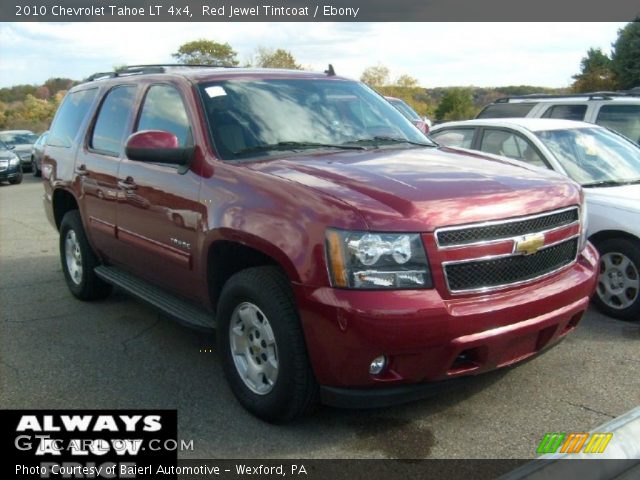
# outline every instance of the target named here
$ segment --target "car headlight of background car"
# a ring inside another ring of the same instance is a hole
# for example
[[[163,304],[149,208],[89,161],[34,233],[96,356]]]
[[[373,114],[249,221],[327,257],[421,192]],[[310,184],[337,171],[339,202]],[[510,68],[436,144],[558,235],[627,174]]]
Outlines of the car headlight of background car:
[[[20,158],[16,155],[15,155],[9,159],[9,166],[14,167],[19,165],[20,163]]]
[[[364,289],[395,289],[432,288],[432,280],[423,243],[419,234],[411,233],[393,233],[357,232],[328,229],[326,236],[326,252],[332,286],[341,288]]]
[[[588,226],[588,211],[586,199],[586,195],[583,197],[580,209],[580,225],[581,229],[580,232],[578,248],[578,252],[581,252],[585,247],[587,242]]]

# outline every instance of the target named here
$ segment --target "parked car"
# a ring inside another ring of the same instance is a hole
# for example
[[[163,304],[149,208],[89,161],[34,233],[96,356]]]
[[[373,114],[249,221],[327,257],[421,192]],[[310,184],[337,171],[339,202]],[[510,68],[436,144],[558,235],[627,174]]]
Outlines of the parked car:
[[[252,69],[140,66],[116,73],[96,75],[68,92],[53,120],[43,161],[46,214],[59,233],[62,270],[70,292],[83,301],[104,297],[115,284],[181,322],[204,329],[217,328],[217,349],[232,392],[250,412],[269,421],[285,421],[305,413],[319,401],[342,407],[382,406],[431,394],[442,382],[511,365],[545,350],[576,329],[596,284],[597,252],[586,240],[583,199],[579,186],[562,175],[552,175],[508,159],[488,160],[480,155],[439,149],[390,104],[361,83],[336,76],[331,67],[326,73]],[[132,190],[147,204],[119,200]],[[180,212],[182,223],[167,211]]]
[[[37,139],[32,148],[31,155],[31,170],[34,176],[39,177],[41,176],[41,165],[42,157],[44,152],[44,148],[48,134],[48,131],[46,131]]]
[[[401,99],[394,97],[389,96],[385,96],[385,99],[390,103],[418,128],[425,134],[428,134],[431,126],[430,120],[426,117],[422,117],[410,106],[406,102]]]
[[[478,114],[477,118],[513,118],[517,117],[563,119],[589,122],[612,129],[625,136],[635,142],[640,144],[640,91],[634,89],[624,92],[600,92],[566,95],[554,95],[538,94],[501,98],[486,107]]]
[[[0,140],[0,182],[7,181],[11,184],[18,184],[22,182],[23,175],[22,172],[20,159],[13,151],[13,147],[9,146]]]
[[[603,312],[620,319],[640,319],[640,148],[626,138],[608,129],[586,123],[563,120],[517,118],[513,119],[489,119],[444,123],[432,129],[432,138],[443,145],[466,148],[517,159],[542,168],[548,168],[567,175],[585,188],[589,216],[588,236],[601,254],[601,267],[595,303]]]
[[[32,147],[38,138],[38,136],[29,130],[6,130],[4,131],[0,131],[0,140],[10,146],[14,147],[14,153],[20,158],[23,171],[30,171],[31,167],[31,153]]]

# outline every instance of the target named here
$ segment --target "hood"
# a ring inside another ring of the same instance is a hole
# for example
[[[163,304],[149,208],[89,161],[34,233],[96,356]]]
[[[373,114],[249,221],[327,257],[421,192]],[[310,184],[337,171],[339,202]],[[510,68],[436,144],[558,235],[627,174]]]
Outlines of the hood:
[[[614,187],[596,187],[584,188],[586,198],[589,204],[595,204],[609,207],[613,207],[626,210],[633,212],[640,212],[640,184],[633,184]]]
[[[551,172],[527,167],[522,163],[505,159],[490,158],[446,148],[381,149],[366,151],[341,151],[337,153],[287,157],[283,159],[245,164],[248,168],[302,184],[346,202],[359,211],[370,229],[384,231],[431,231],[437,227],[512,217],[541,212],[579,203],[580,187],[565,177]]]
[[[31,152],[33,145],[34,144],[15,144],[14,147],[13,151],[16,153],[22,153]]]
[[[10,160],[16,156],[11,152],[13,151],[1,150],[0,151],[0,160]]]

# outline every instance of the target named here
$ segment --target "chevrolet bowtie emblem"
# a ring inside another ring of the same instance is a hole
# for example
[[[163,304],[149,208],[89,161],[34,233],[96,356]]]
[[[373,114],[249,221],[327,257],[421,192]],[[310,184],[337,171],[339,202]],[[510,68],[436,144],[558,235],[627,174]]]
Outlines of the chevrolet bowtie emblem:
[[[539,234],[526,235],[515,240],[514,249],[514,253],[519,253],[523,255],[530,255],[536,253],[544,245],[545,241],[545,236],[541,233],[537,233]]]

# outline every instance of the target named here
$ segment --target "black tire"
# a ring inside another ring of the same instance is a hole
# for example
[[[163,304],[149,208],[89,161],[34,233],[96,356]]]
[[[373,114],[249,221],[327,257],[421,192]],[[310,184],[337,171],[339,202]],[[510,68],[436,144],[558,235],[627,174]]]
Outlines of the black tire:
[[[259,418],[269,422],[285,422],[306,414],[316,406],[319,398],[319,389],[308,358],[305,342],[296,306],[288,279],[277,267],[266,266],[247,269],[237,273],[227,281],[222,291],[218,306],[218,315],[217,342],[225,375],[234,394],[240,403],[250,412]],[[236,367],[232,353],[230,326],[235,309],[248,302],[256,306],[264,313],[273,332],[277,348],[277,378],[268,393],[262,394],[255,393],[245,383]]]
[[[8,180],[11,185],[13,185],[20,184],[23,180],[23,175],[21,172],[18,176],[11,178]]]
[[[71,210],[64,215],[60,227],[60,237],[59,244],[62,267],[67,285],[72,294],[79,299],[84,300],[92,300],[104,298],[109,295],[112,289],[111,285],[106,283],[96,276],[93,269],[101,263],[93,251],[87,240],[80,215],[78,210]],[[67,238],[71,231],[73,235],[79,252],[79,263],[82,267],[82,271],[75,282],[72,278],[66,255]]]
[[[619,282],[631,280],[640,285],[638,275],[640,271],[640,241],[624,238],[612,238],[597,243],[596,247],[601,256],[599,276],[597,290],[593,297],[593,302],[600,311],[612,317],[624,320],[640,320],[640,289],[631,287],[613,297],[607,295],[608,282],[616,283],[616,275]],[[615,267],[621,265],[625,258],[631,261],[626,269],[612,268],[606,269],[606,260],[610,260]],[[633,302],[624,307],[625,301]],[[610,272],[614,276],[609,276]]]

